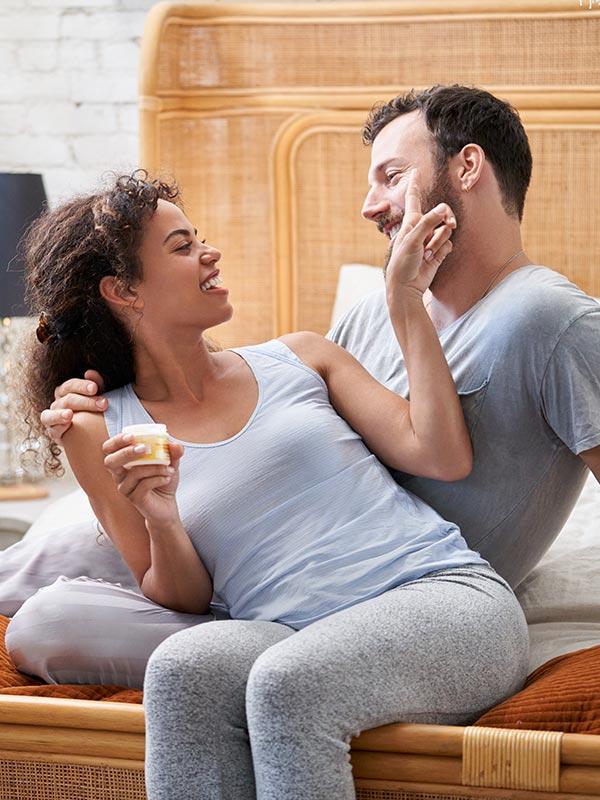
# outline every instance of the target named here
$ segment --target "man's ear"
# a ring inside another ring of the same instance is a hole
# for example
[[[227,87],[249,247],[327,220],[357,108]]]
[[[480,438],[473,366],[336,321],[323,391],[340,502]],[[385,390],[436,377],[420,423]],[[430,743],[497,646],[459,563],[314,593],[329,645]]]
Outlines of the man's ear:
[[[109,304],[117,309],[132,308],[140,311],[143,307],[143,300],[136,294],[124,285],[122,281],[114,275],[103,276],[99,284],[100,294]]]
[[[455,156],[456,162],[457,176],[462,190],[469,191],[476,184],[480,177],[486,160],[484,151],[478,144],[470,143],[463,147],[461,151]]]

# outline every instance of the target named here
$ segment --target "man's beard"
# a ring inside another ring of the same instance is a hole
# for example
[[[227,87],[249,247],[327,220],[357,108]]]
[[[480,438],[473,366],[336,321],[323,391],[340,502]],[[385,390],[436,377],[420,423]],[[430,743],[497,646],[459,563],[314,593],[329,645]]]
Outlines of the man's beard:
[[[452,264],[455,260],[458,247],[462,237],[462,226],[465,218],[464,207],[459,193],[453,186],[450,179],[448,165],[444,164],[436,170],[431,184],[428,190],[421,198],[421,206],[423,215],[439,204],[444,203],[449,205],[455,217],[457,224],[451,236],[453,247],[452,251],[443,261],[436,273],[430,287],[433,288],[442,271],[446,272],[452,269]],[[384,262],[384,277],[392,254],[392,245],[391,243]]]

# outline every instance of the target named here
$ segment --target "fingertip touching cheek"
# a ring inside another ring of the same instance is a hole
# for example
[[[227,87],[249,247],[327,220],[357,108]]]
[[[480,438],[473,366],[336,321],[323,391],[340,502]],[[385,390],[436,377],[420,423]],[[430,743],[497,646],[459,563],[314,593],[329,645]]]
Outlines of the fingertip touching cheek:
[[[420,112],[410,112],[393,120],[381,130],[373,142],[369,175],[370,188],[362,208],[362,214],[365,218],[375,222],[380,231],[389,235],[390,229],[401,223],[404,214],[406,189],[411,171],[417,170],[418,183],[423,193],[427,193],[435,172],[434,167],[433,149],[435,145]]]

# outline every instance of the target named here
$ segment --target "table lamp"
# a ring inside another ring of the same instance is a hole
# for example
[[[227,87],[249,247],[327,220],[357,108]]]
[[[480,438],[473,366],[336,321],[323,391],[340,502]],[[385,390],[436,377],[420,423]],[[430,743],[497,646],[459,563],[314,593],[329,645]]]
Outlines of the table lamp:
[[[24,266],[19,249],[19,243],[29,224],[46,209],[46,196],[41,175],[21,173],[0,173],[0,488],[18,484],[22,476],[22,470],[18,461],[12,426],[9,392],[9,373],[11,366],[12,328],[12,317],[24,316],[27,312],[24,300]]]

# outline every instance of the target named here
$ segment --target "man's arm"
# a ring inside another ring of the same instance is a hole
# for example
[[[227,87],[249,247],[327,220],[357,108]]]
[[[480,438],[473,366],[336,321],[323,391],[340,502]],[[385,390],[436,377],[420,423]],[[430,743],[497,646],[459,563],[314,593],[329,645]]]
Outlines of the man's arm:
[[[579,455],[595,476],[600,484],[600,445],[589,450],[581,452]]]

